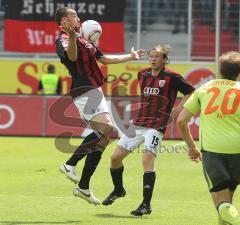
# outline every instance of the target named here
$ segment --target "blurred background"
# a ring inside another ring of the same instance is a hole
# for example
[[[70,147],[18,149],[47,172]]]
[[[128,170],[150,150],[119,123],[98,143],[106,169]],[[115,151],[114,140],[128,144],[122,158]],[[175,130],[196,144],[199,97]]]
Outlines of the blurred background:
[[[158,44],[170,44],[172,48],[170,52],[170,63],[169,67],[181,74],[190,83],[197,87],[209,80],[214,79],[218,72],[217,58],[224,52],[234,50],[239,52],[239,0],[124,0],[118,1],[104,0],[86,1],[74,0],[0,0],[0,65],[1,69],[0,92],[0,135],[20,135],[53,136],[65,129],[64,126],[58,124],[49,117],[49,111],[53,103],[62,95],[69,91],[71,83],[71,78],[65,68],[59,61],[55,52],[55,40],[58,28],[54,20],[54,14],[57,8],[67,6],[74,8],[82,21],[89,19],[97,20],[103,28],[103,34],[100,41],[100,46],[105,54],[124,54],[129,52],[131,47],[149,49]],[[130,97],[139,95],[136,75],[139,70],[147,66],[147,58],[141,61],[114,65],[100,66],[104,74],[109,77],[109,81],[103,87],[104,93],[109,99],[109,105],[112,105],[113,98],[131,102]],[[50,63],[55,69],[54,73],[60,78],[61,86],[55,96],[46,95],[40,88],[41,78],[47,73]],[[114,109],[120,115],[124,123],[128,123],[134,112],[128,115],[125,113],[127,108],[122,108],[119,100]],[[180,138],[175,126],[172,122],[166,134],[167,138]],[[86,136],[86,128],[67,128],[74,131],[75,136]],[[196,130],[196,138],[198,134],[198,116],[192,123],[192,129]],[[79,117],[73,106],[69,113]]]

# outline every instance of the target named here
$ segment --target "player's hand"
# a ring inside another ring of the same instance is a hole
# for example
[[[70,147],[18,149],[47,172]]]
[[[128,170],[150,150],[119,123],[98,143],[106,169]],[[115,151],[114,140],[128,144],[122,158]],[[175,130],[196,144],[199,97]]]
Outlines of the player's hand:
[[[97,39],[91,43],[93,44],[93,45],[97,47],[99,46],[99,39]]]
[[[75,36],[75,29],[69,22],[63,21],[62,23],[61,21],[60,29],[65,32],[70,36]]]
[[[172,110],[171,114],[170,115],[172,118],[176,118],[180,113],[183,108],[184,107],[177,106],[179,107],[174,107]]]
[[[134,50],[134,47],[132,47],[131,50],[131,55],[133,60],[137,60],[143,58],[145,51],[144,49]]]
[[[196,146],[191,146],[193,147],[189,147],[189,153],[188,151],[189,158],[193,161],[198,162],[202,160],[201,156],[201,152],[199,150]]]

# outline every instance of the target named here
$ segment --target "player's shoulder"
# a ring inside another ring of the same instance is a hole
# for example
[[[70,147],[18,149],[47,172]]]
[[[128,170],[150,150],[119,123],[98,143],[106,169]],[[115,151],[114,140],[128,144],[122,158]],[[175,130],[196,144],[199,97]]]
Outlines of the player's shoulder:
[[[181,76],[179,73],[174,70],[171,69],[167,67],[164,68],[164,73],[167,75],[179,77],[177,76]]]
[[[149,75],[147,74],[151,73],[151,67],[146,67],[148,68],[144,68],[140,70],[139,70],[138,74],[139,72],[139,75]]]
[[[140,70],[139,69],[139,73],[145,73],[151,71],[151,67],[148,67],[144,68]]]

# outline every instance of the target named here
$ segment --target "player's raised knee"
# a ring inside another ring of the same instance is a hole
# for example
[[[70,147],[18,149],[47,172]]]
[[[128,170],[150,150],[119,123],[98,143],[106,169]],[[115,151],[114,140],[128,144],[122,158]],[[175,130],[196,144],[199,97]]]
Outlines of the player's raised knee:
[[[101,133],[102,133],[106,136],[108,136],[113,130],[113,124],[109,123],[107,124],[102,125],[100,129]]]

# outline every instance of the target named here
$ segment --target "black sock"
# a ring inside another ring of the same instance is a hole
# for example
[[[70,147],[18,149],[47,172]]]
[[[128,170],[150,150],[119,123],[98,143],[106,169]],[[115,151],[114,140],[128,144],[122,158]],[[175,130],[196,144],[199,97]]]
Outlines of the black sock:
[[[73,154],[66,163],[67,165],[76,166],[78,162],[79,161],[85,157],[88,153],[90,151],[95,148],[96,145],[99,141],[102,136],[102,135],[96,132],[93,132],[87,136]]]
[[[110,168],[110,171],[112,179],[114,186],[114,191],[119,193],[123,191],[123,177],[122,179],[123,175],[124,167],[119,167],[121,168],[114,169]]]
[[[147,206],[151,206],[150,205],[151,200],[154,187],[156,176],[155,172],[154,172],[148,171],[150,172],[145,172],[143,176],[143,201]]]
[[[81,189],[89,189],[89,185],[91,177],[95,171],[101,159],[101,155],[102,155],[104,149],[101,147],[97,145],[96,148],[97,150],[88,154],[86,158],[84,167],[82,171],[82,175],[80,181],[78,185]]]

